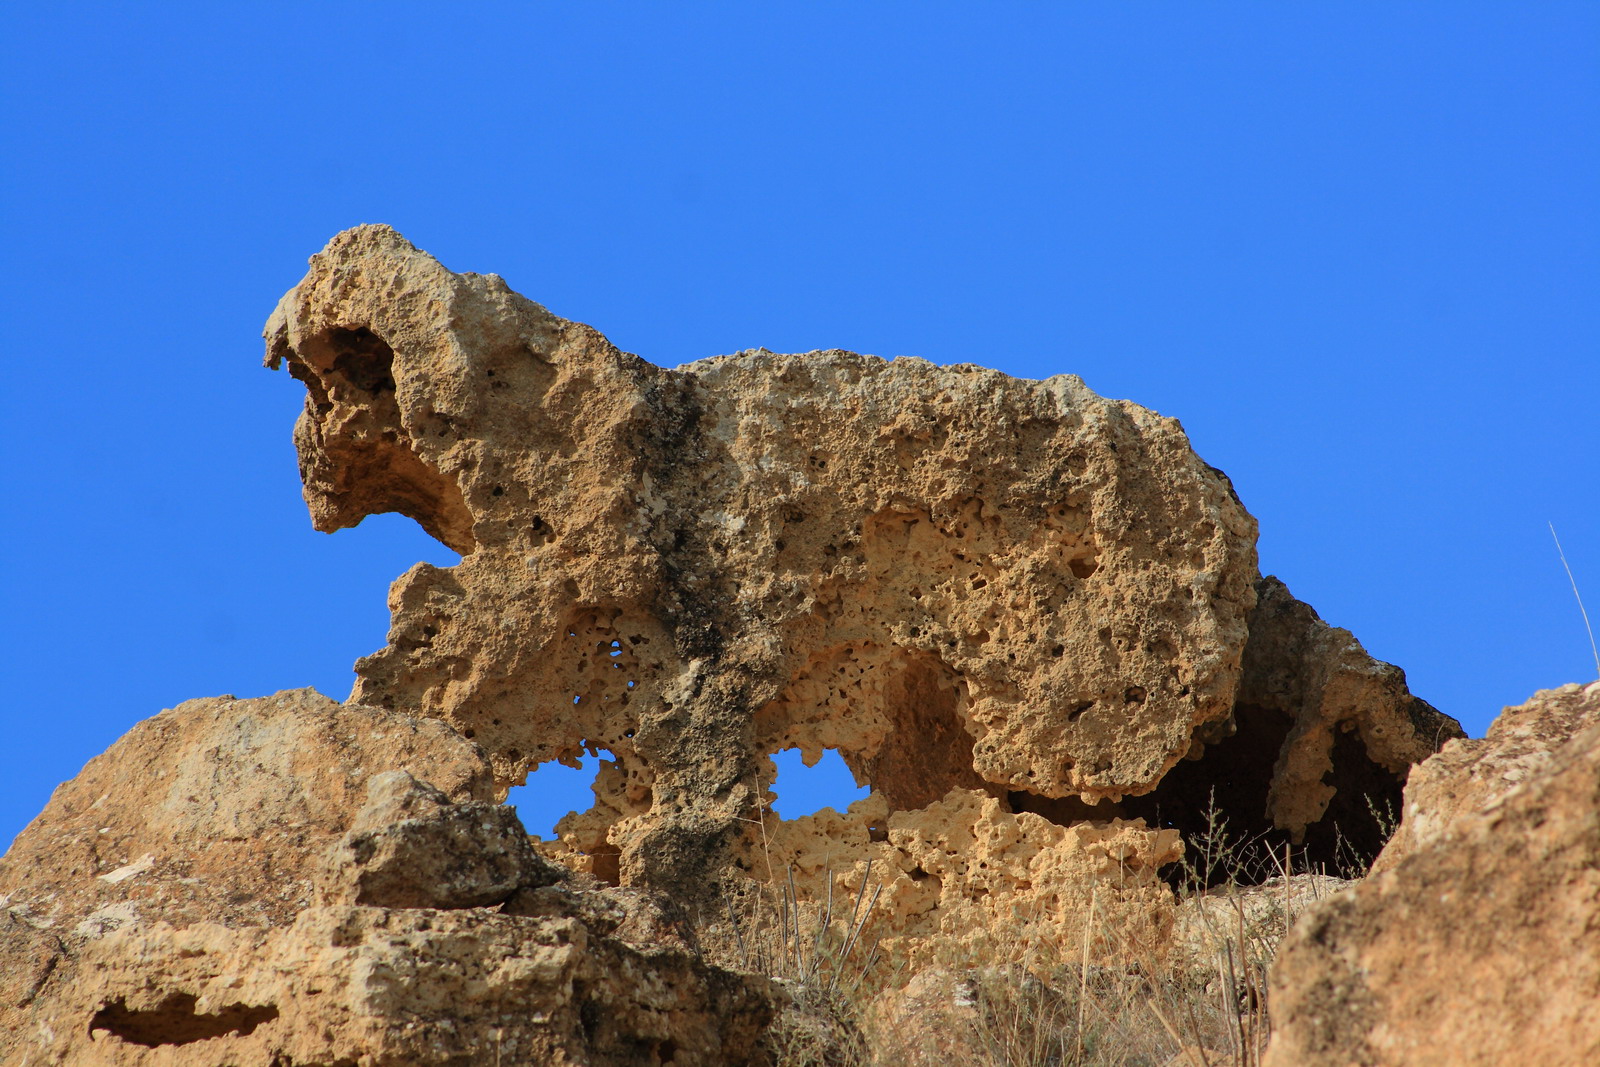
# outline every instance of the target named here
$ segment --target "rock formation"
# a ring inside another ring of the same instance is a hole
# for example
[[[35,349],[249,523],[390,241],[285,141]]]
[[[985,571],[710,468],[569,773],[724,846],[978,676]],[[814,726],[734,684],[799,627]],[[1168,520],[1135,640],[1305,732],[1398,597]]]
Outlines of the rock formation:
[[[1600,1061],[1600,686],[1599,682],[1541,692],[1521,707],[1506,709],[1483,740],[1456,740],[1414,771],[1405,795],[1405,823],[1369,879],[1316,907],[1290,932],[1274,965],[1272,997],[1275,1030],[1268,1067],[1339,1065],[1590,1065]]]
[[[1215,804],[1236,828],[1329,858],[1335,841],[1378,847],[1371,809],[1396,802],[1408,768],[1461,731],[1255,565],[1255,525],[1224,475],[1196,457],[1176,420],[1093,394],[1074,376],[1024,382],[983,368],[830,351],[786,356],[758,350],[662,370],[512,292],[496,275],[453,274],[384,226],[337,235],[267,323],[268,358],[308,390],[295,438],[313,524],[329,532],[387,510],[406,514],[463,556],[456,567],[415,566],[392,586],[389,644],[358,662],[355,689],[344,706],[309,693],[193,702],[143,723],[60,791],[2,862],[5,1053],[40,1062],[229,1062],[279,1064],[487,1062],[562,1054],[574,1063],[759,1063],[765,1026],[788,994],[765,979],[725,969],[754,895],[780,882],[809,906],[878,889],[869,935],[899,966],[955,965],[1018,935],[1070,940],[1089,914],[1155,946],[1172,925],[1168,871]],[[556,841],[530,844],[501,800],[539,764],[607,752],[591,810],[566,817]],[[794,746],[810,761],[835,748],[872,794],[847,810],[785,821],[771,813],[774,753]]]
[[[536,856],[511,810],[493,802],[490,769],[481,750],[437,721],[331,701],[306,689],[257,700],[195,700],[140,724],[63,788],[0,862],[0,1062],[38,1064],[400,1065],[507,1062],[732,1064],[751,1061],[771,1010],[765,982],[703,964],[678,922],[649,894],[587,885]]]
[[[1256,613],[1255,527],[1223,475],[1196,458],[1176,421],[1092,394],[1073,376],[1025,382],[977,367],[823,352],[787,357],[758,350],[663,371],[513,293],[497,276],[454,275],[383,226],[337,236],[274,313],[267,329],[269,359],[307,385],[307,407],[295,431],[308,503],[318,529],[335,530],[382,510],[404,512],[464,555],[456,568],[416,567],[394,585],[390,645],[358,663],[354,701],[441,718],[485,746],[503,788],[543,762],[603,750],[611,755],[592,810],[563,824],[561,859],[609,880],[693,890],[722,870],[758,868],[773,857],[756,855],[775,750],[836,748],[875,798],[849,821],[854,839],[884,838],[895,816],[940,833],[1015,836],[1024,851],[1054,848],[1063,825],[1119,819],[1123,800],[1155,795],[1173,767],[1249,725],[1246,777],[1264,793],[1251,817],[1301,835],[1323,816],[1339,781],[1397,792],[1406,768],[1460,730],[1405,692],[1403,680],[1271,583]],[[1143,879],[1172,857],[1175,842],[1129,821],[1119,831],[1117,876]],[[911,876],[918,862],[898,849],[892,868]],[[867,858],[833,850],[834,866]]]

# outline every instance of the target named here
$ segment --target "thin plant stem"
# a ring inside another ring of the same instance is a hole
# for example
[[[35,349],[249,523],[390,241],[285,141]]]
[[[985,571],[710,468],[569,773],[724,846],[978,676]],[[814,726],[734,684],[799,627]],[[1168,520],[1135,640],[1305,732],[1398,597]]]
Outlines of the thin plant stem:
[[[1591,649],[1596,665],[1597,677],[1600,677],[1600,646],[1597,646],[1594,631],[1581,598],[1577,584],[1568,563],[1552,521],[1549,526],[1558,551],[1558,555],[1568,576],[1582,615],[1591,645]]]

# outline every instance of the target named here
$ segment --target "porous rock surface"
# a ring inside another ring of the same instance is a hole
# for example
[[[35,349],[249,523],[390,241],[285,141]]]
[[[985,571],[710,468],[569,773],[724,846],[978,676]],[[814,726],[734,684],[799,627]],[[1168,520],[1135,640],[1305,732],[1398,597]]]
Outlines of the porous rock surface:
[[[1196,457],[1177,421],[1093,394],[1072,376],[1025,382],[983,368],[828,351],[786,356],[758,350],[662,370],[514,293],[495,275],[453,274],[384,226],[338,234],[268,320],[268,359],[307,387],[295,439],[313,523],[330,532],[386,510],[404,513],[463,556],[454,568],[418,564],[393,584],[388,646],[358,662],[356,688],[343,706],[307,691],[248,701],[194,701],[143,723],[59,792],[0,863],[0,1060],[33,1063],[397,1064],[522,1062],[723,1064],[764,1062],[768,1022],[795,1004],[781,983],[708,963],[745,961],[776,887],[795,888],[795,921],[875,889],[861,935],[899,975],[991,957],[1021,936],[1074,945],[1086,921],[1113,925],[1127,942],[1156,953],[1173,933],[1169,870],[1214,801],[1243,833],[1272,833],[1312,850],[1359,835],[1372,797],[1397,801],[1407,769],[1460,729],[1255,565],[1255,526],[1224,476]],[[563,819],[554,842],[530,842],[501,799],[538,764],[605,752],[592,809]],[[836,748],[871,794],[847,810],[782,821],[772,811],[775,752],[793,746],[811,761]]]
[[[463,555],[457,567],[416,566],[394,585],[389,646],[359,662],[354,701],[441,718],[484,746],[504,787],[541,763],[605,751],[595,808],[564,820],[550,855],[607,880],[709,895],[730,870],[762,877],[795,861],[813,893],[863,876],[866,859],[891,880],[897,932],[911,938],[965,928],[1021,891],[1059,900],[1063,922],[1096,880],[1142,891],[1177,854],[1177,836],[1155,826],[1197,806],[1209,763],[1161,804],[1161,783],[1215,746],[1241,767],[1252,817],[1299,837],[1323,818],[1340,781],[1397,792],[1406,768],[1459,728],[1407,693],[1399,670],[1375,662],[1273,583],[1258,607],[1254,524],[1223,475],[1196,457],[1176,420],[1093,394],[1074,376],[1026,382],[968,364],[946,367],[832,351],[787,356],[758,350],[661,370],[514,293],[495,275],[453,274],[384,226],[337,235],[267,324],[268,364],[286,367],[309,391],[295,435],[309,507],[318,529],[337,530],[376,512],[401,511]],[[772,753],[792,746],[812,761],[833,747],[874,794],[862,805],[805,827],[771,817]]]
[[[770,1008],[765,983],[704,964],[671,914],[645,893],[590,885],[538,857],[512,811],[494,802],[490,768],[480,749],[436,720],[333,702],[306,689],[257,700],[196,700],[143,722],[60,790],[0,862],[0,1063],[21,1064],[395,1065],[506,1062],[737,1064],[753,1061]]]
[[[1405,824],[1374,875],[1312,909],[1290,932],[1273,966],[1271,993],[1274,1032],[1267,1067],[1317,1067],[1339,1065],[1593,1065],[1600,1057],[1600,682],[1539,692],[1526,704],[1505,710],[1483,740],[1454,741],[1415,770],[1406,790]]]

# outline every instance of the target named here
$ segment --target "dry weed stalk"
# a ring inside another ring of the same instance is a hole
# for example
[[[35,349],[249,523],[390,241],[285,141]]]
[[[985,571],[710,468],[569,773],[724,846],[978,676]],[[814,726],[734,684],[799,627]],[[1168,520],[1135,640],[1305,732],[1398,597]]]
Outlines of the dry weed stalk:
[[[946,964],[946,980],[932,995],[923,987],[910,1012],[880,1010],[899,993],[886,993],[877,1011],[857,1010],[869,1023],[862,1056],[850,1067],[928,1067],[955,1062],[970,1067],[1258,1067],[1270,1033],[1266,978],[1277,945],[1300,912],[1322,898],[1328,879],[1291,845],[1268,847],[1264,840],[1234,838],[1213,803],[1206,830],[1192,839],[1178,907],[1182,929],[1167,946],[1157,938],[1143,938],[1116,913],[1115,885],[1092,892],[1085,906],[1082,937],[1064,944],[1036,914],[1018,916],[1018,936],[1006,952]]]
[[[738,915],[729,901],[728,916],[745,969],[769,975],[788,987],[795,1007],[776,1024],[771,1049],[777,1067],[934,1067],[952,1063],[977,1067],[1258,1067],[1270,1033],[1266,973],[1279,943],[1299,913],[1323,897],[1328,876],[1291,846],[1268,845],[1264,835],[1238,839],[1212,800],[1203,831],[1192,836],[1181,872],[1177,911],[1182,929],[1171,937],[1143,937],[1113,902],[1123,891],[1114,884],[1092,890],[1084,908],[1081,938],[1065,943],[1038,903],[1016,918],[1013,940],[942,962],[924,977],[939,978],[930,997],[926,981],[911,1012],[904,1011],[908,976],[882,973],[877,939],[867,937],[882,886],[867,892],[874,867],[868,861],[856,885],[825,870],[826,897],[818,903],[800,899],[792,866],[777,872],[768,854],[769,877]],[[1370,860],[1341,838],[1340,873],[1360,875]],[[1368,809],[1381,831],[1393,831],[1394,814],[1369,801]],[[835,881],[853,897],[848,917],[835,911]]]

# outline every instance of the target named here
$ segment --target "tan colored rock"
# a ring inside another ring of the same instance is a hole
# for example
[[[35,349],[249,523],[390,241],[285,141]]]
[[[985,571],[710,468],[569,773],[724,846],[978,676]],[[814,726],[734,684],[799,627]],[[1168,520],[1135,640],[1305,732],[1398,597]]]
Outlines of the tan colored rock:
[[[1235,842],[1251,840],[1268,847],[1241,870],[1225,863],[1212,875],[1247,882],[1273,877],[1281,870],[1284,845],[1295,845],[1295,861],[1351,877],[1363,873],[1398,822],[1401,789],[1411,766],[1463,734],[1458,723],[1409,693],[1401,669],[1370,657],[1348,630],[1331,627],[1273,576],[1257,582],[1258,599],[1250,618],[1237,698],[1228,720],[1199,730],[1189,756],[1170,771],[1151,794],[1124,802],[1122,814],[1179,830],[1189,842],[1214,832],[1213,810]]]
[[[1414,767],[1404,789],[1403,821],[1373,865],[1373,873],[1395,867],[1412,852],[1447,835],[1456,819],[1490,807],[1524,782],[1546,771],[1564,744],[1583,729],[1600,724],[1600,697],[1595,686],[1568,685],[1554,690],[1542,691],[1523,705],[1504,708],[1482,739],[1455,739],[1446,744],[1438,754]]]
[[[1357,883],[1350,880],[1319,874],[1296,874],[1287,879],[1281,877],[1244,887],[1230,885],[1220,890],[1188,896],[1175,907],[1167,965],[1176,973],[1217,975],[1219,958],[1232,954],[1237,967],[1269,962],[1286,931],[1308,910]]]
[[[0,899],[5,909],[5,959],[31,958],[30,964],[0,967],[0,1034],[18,1032],[41,994],[76,981],[82,946],[126,925],[163,921],[182,927],[201,920],[267,926],[284,925],[312,901],[320,856],[347,830],[351,816],[364,800],[367,772],[387,768],[425,768],[429,781],[462,800],[492,798],[494,786],[481,751],[437,721],[336,704],[309,689],[253,700],[222,698],[191,701],[146,720],[56,791],[49,805],[16,839],[0,863]]]
[[[386,771],[369,779],[367,806],[356,816],[350,831],[331,854],[323,875],[325,900],[392,908],[469,908],[504,904],[520,891],[557,883],[565,873],[538,855],[513,810],[498,804],[478,802],[454,804],[441,792],[403,771]]]
[[[591,328],[558,318],[489,275],[453,274],[386,227],[364,227],[336,236],[268,322],[268,359],[307,385],[307,406],[295,431],[307,501],[318,529],[337,530],[376,512],[402,511],[464,555],[457,567],[416,566],[392,588],[390,645],[359,663],[356,701],[440,717],[485,746],[504,787],[543,762],[607,751],[593,809],[564,820],[551,856],[608,880],[712,898],[727,872],[777,870],[817,849],[802,826],[763,833],[773,751],[798,746],[809,760],[834,747],[874,794],[872,809],[846,817],[823,869],[915,870],[921,837],[998,840],[989,870],[1045,866],[1062,885],[1097,869],[1105,887],[1148,889],[1175,843],[1147,827],[1203,806],[1186,790],[1160,791],[1184,757],[1200,762],[1233,732],[1272,737],[1243,745],[1253,820],[1263,819],[1278,748],[1294,728],[1269,817],[1299,835],[1330,803],[1322,778],[1350,763],[1332,739],[1358,729],[1357,755],[1383,769],[1383,787],[1396,793],[1410,752],[1430,752],[1394,718],[1405,687],[1346,642],[1318,642],[1268,619],[1290,669],[1322,670],[1267,710],[1285,721],[1240,725],[1235,706],[1256,590],[1255,527],[1224,476],[1195,457],[1177,421],[1091,393],[1073,376],[1026,382],[983,369],[829,351],[785,356],[758,350],[663,370],[617,350]],[[941,877],[942,909],[964,894],[1003,914],[1007,896],[979,883],[1034,885],[1016,873]],[[1086,862],[1079,836],[1117,836],[1118,864]],[[934,898],[925,886],[895,898]]]
[[[1416,788],[1408,791],[1406,819],[1418,823],[1378,873],[1313,910],[1291,930],[1273,967],[1271,1000],[1275,1031],[1267,1062],[1270,1067],[1319,1067],[1323,1065],[1589,1065],[1600,1061],[1600,695],[1600,683],[1543,692],[1519,708],[1508,709],[1483,741],[1454,743],[1416,771]]]
[[[405,1065],[458,1063],[739,1064],[758,1061],[772,993],[764,982],[704,964],[683,924],[647,894],[589,886],[538,857],[511,809],[496,803],[482,750],[438,722],[356,705],[337,705],[308,690],[255,700],[195,700],[140,724],[62,789],[1,861],[0,1062],[111,1065]]]
[[[597,933],[575,916],[527,918],[477,909],[445,911],[342,906],[308,908],[290,928],[230,927],[202,922],[179,931],[165,924],[131,927],[92,944],[85,953],[84,980],[59,998],[55,1018],[73,1026],[51,1026],[26,1048],[41,1062],[76,1064],[237,1063],[360,1063],[364,1065],[520,1062],[741,1064],[751,1061],[769,1013],[760,983],[708,967],[683,951],[635,947]]]
[[[546,759],[577,756],[586,743],[612,750],[639,791],[750,794],[757,746],[840,747],[900,807],[918,807],[973,777],[1046,795],[1118,796],[1147,790],[1187,749],[1195,726],[1227,716],[1254,582],[1253,524],[1221,476],[1196,459],[1176,421],[1093,395],[1071,376],[1030,383],[982,369],[830,352],[788,357],[757,351],[665,371],[617,351],[591,329],[556,318],[490,276],[453,275],[387,228],[366,227],[337,236],[268,323],[269,355],[308,385],[308,405],[296,433],[312,516],[322,530],[353,524],[371,512],[402,510],[466,555],[455,569],[416,568],[395,586],[393,643],[359,666],[358,700],[438,714],[485,743],[505,783]],[[953,746],[945,789],[893,781],[931,729]],[[904,703],[881,697],[884,688],[933,694],[926,723],[896,719]]]
[[[459,1063],[742,1064],[751,1061],[769,1011],[756,983],[700,964],[685,952],[636,948],[597,934],[577,918],[524,918],[480,910],[413,910],[347,907],[308,908],[290,927],[273,929],[201,923],[179,930],[164,924],[130,928],[93,944],[85,955],[85,980],[68,994],[60,1013],[75,1024],[34,1045],[35,1062],[92,1065],[215,1064],[252,1065],[358,1063],[366,1067]]]
[[[985,1064],[992,1058],[984,1036],[977,981],[973,976],[929,966],[918,971],[902,988],[888,991],[872,1003],[868,1018],[876,1047],[895,1051],[886,1060],[900,1067],[942,1067],[950,1063]]]
[[[1458,723],[1409,693],[1403,670],[1370,657],[1349,631],[1325,624],[1311,607],[1293,598],[1282,582],[1268,576],[1258,586],[1258,603],[1251,620],[1237,704],[1256,713],[1268,709],[1287,717],[1290,726],[1274,768],[1267,804],[1274,825],[1302,837],[1308,826],[1322,820],[1334,798],[1366,787],[1375,793],[1404,779],[1410,767],[1434,754],[1446,741],[1463,736]],[[1341,741],[1352,751],[1340,754]]]
[[[194,701],[141,724],[61,791],[0,863],[0,1058],[30,1063],[344,1065],[519,1062],[761,1064],[799,1039],[831,1056],[860,1037],[809,977],[736,974],[707,960],[751,962],[778,887],[788,896],[780,937],[810,922],[809,945],[862,975],[887,955],[890,986],[921,968],[986,965],[1030,983],[1017,944],[1160,957],[1172,944],[1172,896],[1163,879],[1220,783],[1236,829],[1317,841],[1459,729],[1406,692],[1403,677],[1255,570],[1255,526],[1224,476],[1195,457],[1177,421],[1090,393],[1076,377],[1023,382],[985,369],[831,351],[785,356],[759,350],[661,370],[511,292],[497,276],[454,275],[384,226],[338,235],[267,323],[268,358],[307,386],[295,438],[312,521],[325,531],[398,510],[463,555],[457,567],[416,566],[392,586],[389,645],[363,661],[348,705],[305,691],[251,701]],[[503,795],[539,763],[607,751],[593,809],[563,819],[556,842],[530,843]],[[783,821],[772,815],[773,753],[793,746],[811,761],[836,748],[871,794],[848,810]]]
[[[769,824],[769,853],[784,864],[773,871],[775,878],[793,878],[802,898],[826,899],[831,881],[835,900],[853,899],[867,875],[865,860],[874,862],[869,881],[880,893],[867,931],[889,957],[914,970],[937,964],[958,966],[969,961],[1002,962],[1019,946],[1031,944],[1076,945],[1093,903],[1095,923],[1111,923],[1131,933],[1142,926],[1149,945],[1165,940],[1169,892],[1158,876],[1160,867],[1178,861],[1183,847],[1175,830],[1150,830],[1140,821],[1081,821],[1065,827],[1032,812],[1010,813],[1003,802],[974,790],[953,790],[941,800],[914,812],[891,812],[876,793],[841,815],[827,808],[815,815]],[[873,826],[882,827],[882,841],[873,841]]]

